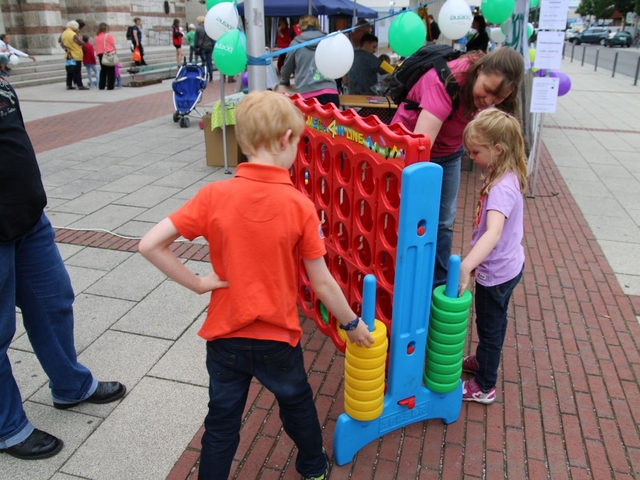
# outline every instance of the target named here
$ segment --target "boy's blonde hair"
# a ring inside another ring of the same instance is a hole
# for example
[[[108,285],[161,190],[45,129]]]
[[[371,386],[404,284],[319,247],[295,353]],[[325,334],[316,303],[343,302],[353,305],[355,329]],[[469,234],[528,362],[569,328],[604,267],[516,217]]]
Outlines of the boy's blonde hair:
[[[289,128],[292,132],[290,139],[292,143],[300,137],[304,129],[304,120],[301,112],[285,94],[277,93],[270,91],[257,91],[249,94],[239,102],[235,112],[236,118],[235,132],[237,141],[243,153],[249,157],[257,155],[257,150],[263,147],[269,152],[273,154],[279,153],[278,142],[286,133]]]
[[[469,123],[463,132],[463,140],[465,148],[469,152],[471,144],[492,148],[499,144],[504,152],[493,160],[489,168],[488,180],[480,193],[486,195],[495,183],[506,173],[511,170],[516,174],[520,182],[521,192],[525,191],[527,187],[527,161],[521,128],[517,119],[511,115],[496,108],[490,108],[479,113],[476,118]]]

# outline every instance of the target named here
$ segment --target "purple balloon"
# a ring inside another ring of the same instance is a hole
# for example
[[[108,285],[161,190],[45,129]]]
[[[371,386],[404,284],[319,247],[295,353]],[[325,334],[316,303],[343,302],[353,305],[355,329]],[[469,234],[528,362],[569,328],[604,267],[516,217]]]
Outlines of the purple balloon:
[[[569,92],[571,88],[571,81],[568,75],[563,72],[559,71],[552,70],[549,74],[550,77],[558,78],[559,80],[558,96],[562,96]]]
[[[243,87],[248,88],[248,72],[246,71],[242,73],[241,78],[241,83]]]

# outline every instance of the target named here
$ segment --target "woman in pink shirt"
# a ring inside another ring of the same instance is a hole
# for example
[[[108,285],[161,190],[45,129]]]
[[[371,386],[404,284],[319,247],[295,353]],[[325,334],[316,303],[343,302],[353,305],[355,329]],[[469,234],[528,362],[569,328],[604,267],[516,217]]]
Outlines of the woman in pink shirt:
[[[107,24],[101,21],[98,28],[98,31],[94,39],[95,47],[95,51],[98,56],[100,64],[99,89],[104,90],[106,85],[107,90],[113,90],[115,86],[115,67],[103,65],[102,61],[104,53],[116,51],[115,41],[114,37],[108,32],[109,28]]]
[[[462,135],[465,127],[474,117],[478,111],[494,106],[510,114],[516,114],[519,88],[524,76],[524,58],[512,48],[504,47],[485,55],[477,51],[448,62],[449,72],[443,74],[447,84],[452,81],[457,83],[459,103],[454,111],[453,102],[435,68],[428,70],[411,89],[406,97],[409,104],[401,103],[392,121],[406,126],[410,131],[427,135],[431,141],[430,161],[442,166],[443,172],[433,288],[445,284],[451,247],[460,179],[461,158],[464,150]]]

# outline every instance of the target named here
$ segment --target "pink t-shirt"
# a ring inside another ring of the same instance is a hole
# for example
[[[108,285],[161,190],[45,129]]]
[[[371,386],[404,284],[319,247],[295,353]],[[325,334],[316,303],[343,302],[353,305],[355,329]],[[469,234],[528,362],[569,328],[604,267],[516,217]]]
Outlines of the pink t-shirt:
[[[431,158],[443,157],[457,152],[462,146],[462,134],[469,121],[463,114],[462,99],[456,112],[452,114],[452,101],[443,84],[438,77],[435,69],[431,69],[419,79],[407,95],[407,99],[420,103],[420,109],[426,110],[443,122],[442,126],[435,140],[432,139]],[[398,109],[393,119],[393,123],[403,123],[410,131],[414,130],[421,110],[405,110],[405,104],[401,104]],[[471,62],[469,58],[461,58],[447,63],[452,73],[467,72]],[[465,76],[456,76],[459,87],[464,85],[466,80]]]
[[[106,50],[105,47],[105,42],[104,37],[105,33],[101,33],[96,35],[94,39],[95,49],[95,53],[98,55],[103,54],[106,52],[111,52],[116,49],[115,45],[115,41],[114,37],[110,34],[106,32]]]

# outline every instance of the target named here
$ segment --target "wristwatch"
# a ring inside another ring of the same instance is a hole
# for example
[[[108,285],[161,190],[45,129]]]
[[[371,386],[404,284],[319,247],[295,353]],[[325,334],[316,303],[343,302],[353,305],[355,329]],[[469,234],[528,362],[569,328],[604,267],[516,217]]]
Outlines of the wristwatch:
[[[345,325],[339,324],[339,328],[345,331],[352,331],[356,329],[360,319],[357,315],[356,318],[352,321]]]

